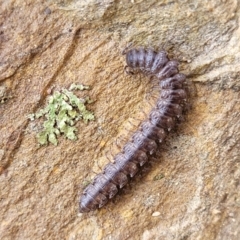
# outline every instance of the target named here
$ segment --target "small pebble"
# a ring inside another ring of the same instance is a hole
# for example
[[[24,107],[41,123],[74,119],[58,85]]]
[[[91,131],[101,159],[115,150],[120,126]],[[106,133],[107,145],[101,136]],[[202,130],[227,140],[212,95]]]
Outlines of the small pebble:
[[[221,211],[217,209],[213,209],[212,213],[215,215],[218,214],[222,213],[221,212]]]
[[[46,15],[52,14],[50,13],[52,12],[50,8],[47,7],[44,11]]]
[[[160,216],[160,212],[157,211],[153,213],[152,216],[155,217]]]

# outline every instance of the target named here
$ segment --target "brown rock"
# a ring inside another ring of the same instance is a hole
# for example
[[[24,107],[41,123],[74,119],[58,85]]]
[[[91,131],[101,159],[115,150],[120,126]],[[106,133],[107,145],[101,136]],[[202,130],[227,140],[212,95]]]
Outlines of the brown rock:
[[[240,141],[239,67],[240,51],[240,32],[238,24],[240,9],[238,0],[220,1],[213,0],[207,1],[159,1],[155,0],[145,1],[112,1],[15,1],[1,1],[0,30],[1,55],[0,62],[0,86],[10,97],[0,105],[0,173],[0,204],[1,208],[0,221],[0,239],[132,239],[182,239],[240,239]],[[126,125],[134,131],[134,127],[126,122],[144,118],[138,115],[139,107],[149,112],[149,102],[154,102],[158,89],[151,90],[153,85],[148,78],[140,74],[132,76],[124,74],[124,58],[121,54],[122,49],[130,42],[137,46],[141,45],[167,49],[171,57],[179,59],[181,63],[181,71],[187,75],[192,93],[189,101],[191,106],[184,123],[170,135],[159,156],[147,173],[137,177],[116,199],[101,210],[87,214],[78,214],[78,199],[84,184],[94,176],[93,170],[96,171],[107,162],[111,151],[115,152],[116,140],[125,132]],[[89,125],[78,123],[78,139],[75,143],[60,137],[58,147],[51,145],[39,148],[35,138],[38,128],[27,120],[27,115],[43,107],[50,90],[69,86],[73,81],[92,86],[92,90],[87,94],[96,101],[91,106],[97,120]],[[152,217],[153,212],[159,212],[160,216]],[[165,176],[155,181],[155,176]]]

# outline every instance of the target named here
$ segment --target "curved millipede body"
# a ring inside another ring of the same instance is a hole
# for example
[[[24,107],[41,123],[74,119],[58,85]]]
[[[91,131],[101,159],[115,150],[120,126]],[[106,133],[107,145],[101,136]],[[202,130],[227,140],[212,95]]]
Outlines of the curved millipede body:
[[[114,162],[106,165],[102,173],[96,175],[92,183],[85,188],[79,202],[80,212],[88,212],[100,208],[107,203],[109,199],[113,198],[117,194],[118,190],[126,185],[130,177],[132,178],[149,159],[150,155],[156,152],[158,144],[164,141],[167,134],[174,126],[177,118],[182,117],[182,106],[186,97],[186,92],[184,86],[186,78],[184,74],[178,73],[178,62],[175,60],[169,60],[166,52],[162,51],[156,52],[151,49],[138,48],[138,49],[125,50],[127,67],[132,70],[139,70],[148,75],[153,76],[158,79],[161,88],[161,92],[155,106],[151,111],[147,119],[141,123],[140,127],[133,135],[129,142],[124,145],[121,152],[114,157]]]

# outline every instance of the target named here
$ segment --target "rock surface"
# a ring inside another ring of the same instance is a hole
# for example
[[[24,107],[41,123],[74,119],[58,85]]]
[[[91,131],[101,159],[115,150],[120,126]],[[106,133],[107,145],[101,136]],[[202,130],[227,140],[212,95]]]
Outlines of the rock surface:
[[[0,221],[0,233],[1,239],[137,239],[147,240],[154,239],[178,240],[195,239],[228,239],[235,240],[240,239],[240,106],[239,100],[240,82],[240,30],[239,26],[240,2],[236,0],[196,0],[172,1],[168,0],[96,1],[92,0],[80,1],[31,1],[3,0],[0,4],[0,41],[1,45],[0,72],[0,84],[3,100],[0,104],[0,204],[1,208]],[[103,209],[87,214],[78,214],[78,198],[84,186],[99,170],[111,157],[110,151],[115,152],[117,138],[122,143],[121,134],[127,134],[126,129],[136,129],[128,122],[134,122],[144,117],[138,114],[140,108],[149,111],[149,103],[153,103],[158,92],[148,78],[140,74],[132,76],[125,75],[123,68],[125,64],[121,51],[130,41],[136,46],[141,45],[167,49],[171,57],[179,59],[181,63],[181,71],[187,75],[191,91],[189,102],[189,110],[185,120],[176,130],[172,132],[147,171],[137,176],[124,191]],[[39,130],[40,122],[29,122],[27,115],[36,111],[45,104],[48,93],[62,87],[68,87],[73,81],[92,86],[92,90],[87,94],[96,101],[90,107],[95,113],[96,121],[87,125],[78,123],[78,140],[74,142],[61,138],[57,147],[50,145],[39,148],[36,141],[36,134]]]

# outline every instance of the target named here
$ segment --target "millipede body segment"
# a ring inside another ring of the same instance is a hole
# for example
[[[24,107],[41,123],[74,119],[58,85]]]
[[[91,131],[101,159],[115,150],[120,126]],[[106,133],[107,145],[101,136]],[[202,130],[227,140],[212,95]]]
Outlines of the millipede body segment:
[[[186,78],[184,74],[178,73],[178,62],[175,60],[169,60],[166,51],[161,51],[157,52],[151,49],[138,48],[125,50],[127,67],[131,70],[139,70],[147,75],[152,76],[158,79],[161,90],[161,92],[155,106],[151,111],[147,119],[143,121],[138,129],[127,143],[123,146],[122,151],[115,156],[113,163],[109,163],[104,167],[103,172],[95,176],[93,182],[86,187],[81,196],[79,204],[80,212],[88,212],[102,207],[112,198],[117,194],[118,190],[122,188],[128,183],[129,179],[133,177],[145,163],[149,161],[150,155],[156,152],[159,143],[163,142],[167,134],[174,126],[177,118],[182,117],[182,106],[186,97],[186,92],[184,86]]]

